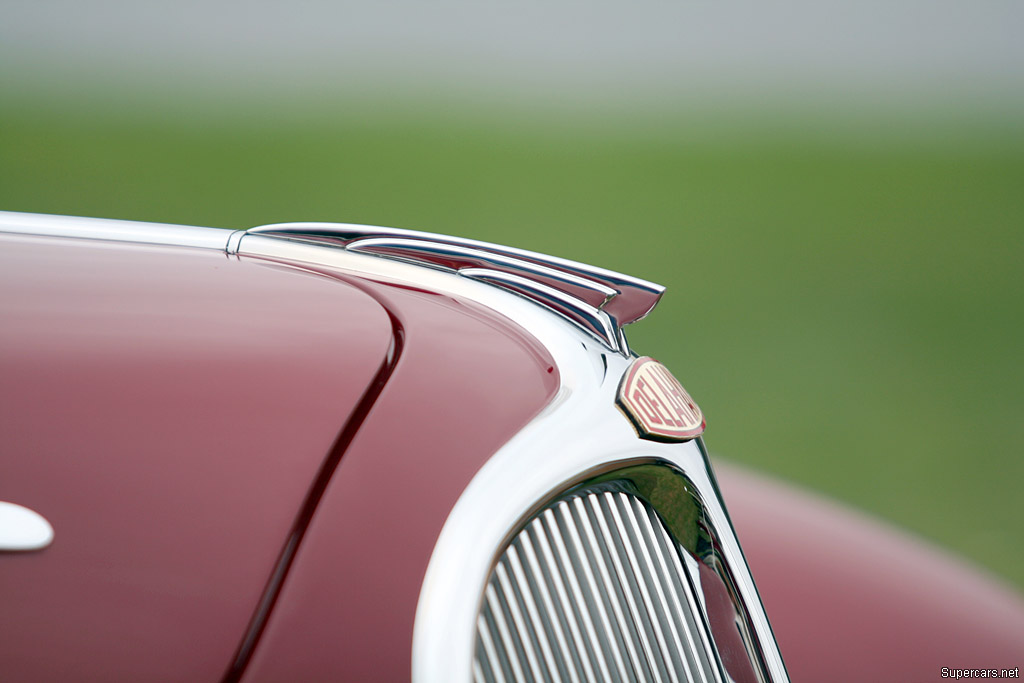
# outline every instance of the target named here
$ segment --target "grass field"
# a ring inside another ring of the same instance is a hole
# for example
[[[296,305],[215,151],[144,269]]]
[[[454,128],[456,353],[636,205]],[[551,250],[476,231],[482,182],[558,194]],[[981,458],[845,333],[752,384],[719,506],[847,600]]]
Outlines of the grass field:
[[[760,115],[751,111],[631,113],[510,112],[487,106],[451,113],[440,100],[351,105],[341,102],[263,112],[235,103],[185,113],[13,95],[0,110],[0,206],[6,209],[238,227],[288,220],[336,220],[423,229],[498,241],[609,267],[665,284],[669,291],[655,314],[629,329],[633,348],[667,362],[702,406],[710,422],[706,439],[713,452],[806,485],[903,525],[1024,586],[1024,182],[1024,126],[996,117],[890,115],[864,119],[833,114]]]

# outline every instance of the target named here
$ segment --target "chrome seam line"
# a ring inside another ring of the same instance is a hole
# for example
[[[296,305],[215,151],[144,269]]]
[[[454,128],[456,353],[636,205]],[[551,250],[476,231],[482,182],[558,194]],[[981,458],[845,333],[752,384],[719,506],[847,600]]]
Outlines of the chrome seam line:
[[[565,321],[560,315],[508,291],[442,270],[249,232],[240,240],[239,257],[252,256],[332,267],[383,282],[416,285],[474,301],[510,319],[533,335],[555,359],[562,380],[557,396],[539,415],[493,455],[473,478],[450,513],[435,547],[420,594],[413,639],[413,678],[416,683],[463,683],[471,680],[479,606],[494,559],[524,522],[524,514],[581,479],[581,474],[640,462],[663,461],[679,469],[691,480],[717,530],[723,554],[733,570],[738,597],[747,607],[772,682],[788,680],[755,588],[696,441],[672,444],[641,440],[614,404],[619,382],[632,359],[610,351],[590,335]],[[558,599],[569,601],[549,548],[545,554],[543,533],[534,537],[551,572]],[[578,637],[588,640],[589,634],[571,633],[586,671],[591,665]],[[588,680],[607,671],[595,662],[599,671],[587,671]],[[675,371],[685,379],[685,367]],[[564,626],[575,632],[572,621]]]
[[[236,255],[242,238],[247,232],[243,230],[235,230],[229,236],[225,248],[226,253],[230,256]]]

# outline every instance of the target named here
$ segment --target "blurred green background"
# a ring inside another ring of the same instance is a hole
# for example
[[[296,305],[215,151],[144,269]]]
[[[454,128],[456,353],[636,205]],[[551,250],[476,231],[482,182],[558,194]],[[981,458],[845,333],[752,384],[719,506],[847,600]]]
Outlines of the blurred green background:
[[[864,97],[742,96],[695,98],[655,87],[647,101],[626,97],[610,103],[592,97],[480,96],[474,87],[312,88],[270,97],[259,88],[225,89],[177,81],[41,75],[8,67],[0,83],[0,206],[4,209],[243,228],[277,221],[324,220],[399,226],[496,241],[613,268],[667,285],[668,292],[654,315],[628,329],[633,348],[668,363],[708,415],[707,441],[713,452],[807,486],[912,530],[1024,586],[1024,457],[1024,361],[1024,107],[1003,100],[998,84],[989,97],[888,98],[864,104]]]

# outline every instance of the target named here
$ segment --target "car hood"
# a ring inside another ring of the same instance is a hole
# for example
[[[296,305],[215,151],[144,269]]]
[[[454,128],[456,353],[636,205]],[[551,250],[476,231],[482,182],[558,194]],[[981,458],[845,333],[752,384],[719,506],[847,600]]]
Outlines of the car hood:
[[[350,284],[201,250],[5,235],[0,256],[0,499],[29,507],[51,521],[55,542],[40,552],[0,554],[0,584],[5,586],[0,651],[5,680],[75,680],[85,672],[100,680],[190,680],[219,680],[232,660],[324,459],[386,357],[394,339],[390,316],[377,302]]]

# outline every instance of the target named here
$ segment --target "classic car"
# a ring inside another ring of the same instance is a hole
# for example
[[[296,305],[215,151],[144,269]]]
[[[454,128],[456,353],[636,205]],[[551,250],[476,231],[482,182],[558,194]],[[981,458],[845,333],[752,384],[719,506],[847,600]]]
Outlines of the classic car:
[[[1013,675],[1024,658],[1024,607],[1018,596],[964,563],[847,510],[733,465],[712,466],[701,435],[706,423],[698,405],[666,366],[632,351],[622,329],[650,313],[664,289],[638,278],[510,247],[415,231],[329,223],[278,224],[243,231],[8,213],[0,217],[0,675],[3,681],[616,681],[938,680],[986,668]]]

